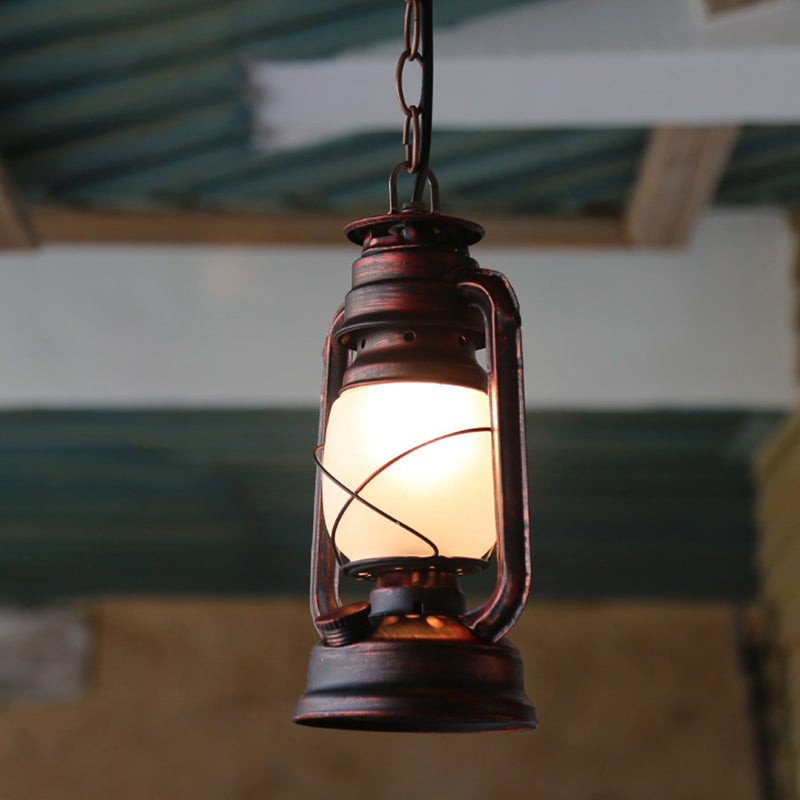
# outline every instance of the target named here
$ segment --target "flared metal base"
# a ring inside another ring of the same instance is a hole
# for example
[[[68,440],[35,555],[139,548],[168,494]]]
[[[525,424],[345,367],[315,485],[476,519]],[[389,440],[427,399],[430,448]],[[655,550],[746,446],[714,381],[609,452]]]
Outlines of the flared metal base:
[[[441,638],[372,638],[342,647],[332,647],[321,642],[312,650],[307,689],[295,708],[294,722],[311,726],[382,731],[436,732],[505,731],[536,728],[535,711],[524,692],[521,659],[518,650],[506,641],[493,644],[465,638]]]

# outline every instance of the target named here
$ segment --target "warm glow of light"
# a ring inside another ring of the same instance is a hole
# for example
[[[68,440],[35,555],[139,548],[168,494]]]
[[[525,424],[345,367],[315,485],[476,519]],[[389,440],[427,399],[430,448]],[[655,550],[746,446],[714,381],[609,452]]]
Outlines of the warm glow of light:
[[[372,479],[359,495],[435,542],[444,557],[482,558],[494,545],[496,538],[491,432],[485,431],[455,436],[427,445],[397,461]],[[344,391],[334,403],[329,416],[323,462],[327,470],[354,491],[377,469],[400,454],[431,439],[464,429],[491,426],[488,394],[475,389],[435,383],[393,382],[355,386]],[[336,545],[349,560],[433,555],[430,545],[354,499],[344,513],[336,532]],[[323,476],[323,511],[329,532],[349,495]]]

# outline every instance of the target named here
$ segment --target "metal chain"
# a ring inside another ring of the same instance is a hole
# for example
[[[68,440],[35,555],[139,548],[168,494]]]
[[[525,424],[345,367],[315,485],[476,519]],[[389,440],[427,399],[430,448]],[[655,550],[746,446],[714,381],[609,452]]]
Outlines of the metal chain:
[[[390,180],[390,201],[392,209],[396,209],[397,177],[403,170],[415,176],[411,204],[420,205],[426,185],[430,185],[432,204],[438,208],[438,194],[435,190],[435,178],[429,168],[432,123],[433,65],[432,0],[405,0],[404,31],[404,48],[398,60],[395,75],[395,84],[398,101],[404,117],[402,132],[405,160],[393,170]],[[416,61],[421,69],[420,100],[414,104],[408,103],[404,94],[403,79],[406,64]]]
[[[404,23],[404,45],[408,60],[414,60],[419,56],[420,34],[420,19],[419,4],[418,0],[406,0],[406,5]]]
[[[403,77],[406,64],[417,61],[424,70],[424,60],[420,50],[421,23],[420,14],[420,0],[405,0],[406,5],[404,21],[404,49],[397,63],[395,82],[398,101],[405,118],[403,125],[403,145],[405,150],[406,170],[413,175],[419,170],[421,158],[420,115],[420,107],[422,100],[416,104],[409,104],[404,96]]]

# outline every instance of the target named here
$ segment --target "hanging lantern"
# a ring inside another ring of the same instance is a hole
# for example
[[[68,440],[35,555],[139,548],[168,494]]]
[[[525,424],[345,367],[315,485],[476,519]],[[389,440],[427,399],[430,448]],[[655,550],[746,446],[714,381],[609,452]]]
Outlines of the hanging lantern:
[[[390,176],[390,213],[353,222],[345,232],[363,251],[353,266],[352,287],[333,322],[326,343],[321,413],[310,609],[322,640],[312,651],[307,689],[295,708],[295,721],[305,725],[380,730],[423,731],[515,730],[536,727],[534,711],[524,692],[520,653],[503,638],[523,609],[531,585],[520,322],[516,298],[503,275],[479,268],[467,249],[484,235],[477,224],[439,214],[437,181],[427,165],[427,143],[424,126],[420,157],[407,158]],[[478,607],[467,611],[458,577],[485,568],[495,554],[498,578],[490,597]],[[373,583],[368,602],[343,604],[339,596],[343,576]],[[407,0],[405,61],[418,46],[420,1]],[[397,178],[416,161],[419,172],[413,200],[398,209]],[[430,44],[427,38],[422,109],[430,98]],[[426,210],[418,198],[426,181],[430,186],[431,210]],[[486,368],[475,357],[485,348]]]

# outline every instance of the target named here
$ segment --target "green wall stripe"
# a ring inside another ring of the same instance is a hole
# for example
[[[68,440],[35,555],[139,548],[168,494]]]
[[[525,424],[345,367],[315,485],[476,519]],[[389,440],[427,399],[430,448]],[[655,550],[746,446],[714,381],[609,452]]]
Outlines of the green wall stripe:
[[[302,594],[306,591],[314,476],[311,453],[316,437],[316,413],[310,410],[13,411],[0,414],[0,597],[19,600],[138,593]],[[747,600],[754,592],[751,455],[781,418],[776,412],[726,411],[580,412],[530,412],[528,416],[530,473],[536,596],[554,599],[634,597],[674,599]],[[491,575],[469,581],[474,591],[486,591]]]

